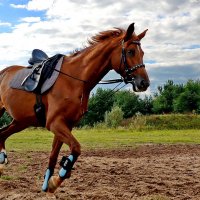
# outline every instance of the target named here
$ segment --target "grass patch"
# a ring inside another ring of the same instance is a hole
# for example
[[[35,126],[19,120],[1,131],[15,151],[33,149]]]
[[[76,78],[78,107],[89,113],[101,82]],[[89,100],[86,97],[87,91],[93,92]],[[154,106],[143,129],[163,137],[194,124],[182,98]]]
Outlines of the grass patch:
[[[5,180],[15,180],[17,178],[15,177],[6,175],[2,175],[1,177],[0,175],[0,179]]]
[[[114,148],[135,147],[140,144],[150,144],[148,143],[157,144],[200,144],[200,130],[191,129],[187,130],[153,130],[133,131],[125,129],[90,129],[84,130],[82,129],[78,130],[74,129],[73,133],[80,143],[83,149]],[[12,150],[17,151],[50,151],[53,139],[53,134],[45,129],[27,129],[23,131],[12,136],[8,139],[6,144],[8,151]],[[66,149],[65,144],[63,148]]]
[[[32,128],[28,129],[25,129],[25,130],[15,134],[8,139],[7,142],[7,149],[13,150],[16,151],[49,151],[51,150],[51,146],[53,139],[53,134],[45,129],[35,128],[36,129]]]
[[[27,170],[27,166],[23,165],[19,167],[18,166],[18,171],[23,172],[25,172]]]
[[[140,131],[118,130],[107,129],[103,130],[97,130],[93,129],[88,131],[89,130],[83,131],[85,130],[76,131],[75,134],[84,147],[89,148],[109,148],[130,147],[134,147],[139,144],[153,143],[154,144],[171,144],[186,143],[195,144],[200,143],[200,130],[165,130],[159,131],[161,130],[145,131]]]

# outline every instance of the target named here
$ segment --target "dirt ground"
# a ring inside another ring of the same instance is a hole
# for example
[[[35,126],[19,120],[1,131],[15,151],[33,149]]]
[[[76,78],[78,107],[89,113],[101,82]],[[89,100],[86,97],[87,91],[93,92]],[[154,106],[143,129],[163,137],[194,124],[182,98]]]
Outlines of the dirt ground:
[[[76,164],[71,178],[66,180],[56,192],[52,199],[71,200],[127,200],[131,199],[136,200],[168,200],[170,199],[185,200],[189,199],[196,200],[200,199],[200,145],[146,145],[140,146],[135,149],[106,150],[84,151]],[[9,163],[4,174],[0,179],[0,200],[37,200],[48,199],[45,193],[41,191],[41,187],[43,179],[43,175],[47,166],[49,153],[45,152],[29,152],[25,154],[17,152],[8,152]]]

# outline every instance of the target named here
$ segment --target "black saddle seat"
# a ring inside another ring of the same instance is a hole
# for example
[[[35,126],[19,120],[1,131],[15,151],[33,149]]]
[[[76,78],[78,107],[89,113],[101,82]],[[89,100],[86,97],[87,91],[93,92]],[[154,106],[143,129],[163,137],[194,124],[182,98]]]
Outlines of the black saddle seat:
[[[32,56],[29,60],[28,63],[31,65],[33,65],[37,63],[40,63],[48,59],[49,58],[46,53],[39,49],[34,49],[32,52]]]

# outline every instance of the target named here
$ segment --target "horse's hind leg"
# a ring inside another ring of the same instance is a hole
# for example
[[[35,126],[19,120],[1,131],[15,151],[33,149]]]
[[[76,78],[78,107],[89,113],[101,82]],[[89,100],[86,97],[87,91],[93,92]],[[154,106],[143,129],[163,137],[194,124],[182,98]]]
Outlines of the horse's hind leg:
[[[8,126],[1,129],[0,130],[0,176],[3,172],[4,167],[5,169],[5,164],[7,164],[8,160],[7,161],[7,156],[5,148],[5,142],[7,138],[13,134],[22,130],[26,128],[28,126],[24,123],[22,123],[15,121],[17,120],[13,120]]]
[[[0,148],[0,176],[2,174],[3,170],[3,163],[7,163],[7,158],[6,151],[5,150],[1,150]],[[2,117],[5,111],[5,107],[4,109],[2,102],[0,100],[0,119]],[[2,128],[0,131],[3,130]]]

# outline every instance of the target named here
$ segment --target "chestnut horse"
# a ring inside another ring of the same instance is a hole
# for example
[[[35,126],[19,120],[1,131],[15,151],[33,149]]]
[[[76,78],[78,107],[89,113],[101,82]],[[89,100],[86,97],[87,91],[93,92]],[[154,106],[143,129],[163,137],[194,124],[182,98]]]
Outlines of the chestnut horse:
[[[61,67],[61,71],[56,82],[50,90],[42,95],[42,100],[45,106],[46,123],[45,127],[50,131],[54,133],[54,138],[51,153],[42,188],[43,191],[53,193],[65,179],[70,177],[72,168],[78,157],[81,153],[81,146],[71,132],[73,127],[77,123],[87,110],[88,101],[90,92],[101,79],[112,69],[121,75],[125,83],[131,83],[134,91],[138,92],[146,90],[150,84],[143,60],[144,53],[141,47],[140,41],[145,35],[147,30],[136,36],[134,30],[134,23],[131,23],[126,31],[119,28],[102,32],[92,37],[89,43],[88,47],[69,56],[65,56]],[[7,165],[7,156],[5,148],[5,142],[7,138],[13,134],[22,130],[30,126],[39,126],[33,109],[35,102],[35,94],[30,92],[11,88],[9,84],[12,79],[19,70],[23,68],[22,66],[12,66],[5,69],[0,72],[0,117],[6,110],[13,119],[10,125],[0,130],[0,160],[1,174],[6,163]],[[71,153],[68,157],[63,157],[60,163],[61,167],[58,176],[53,175],[59,152],[63,143],[69,146]]]

